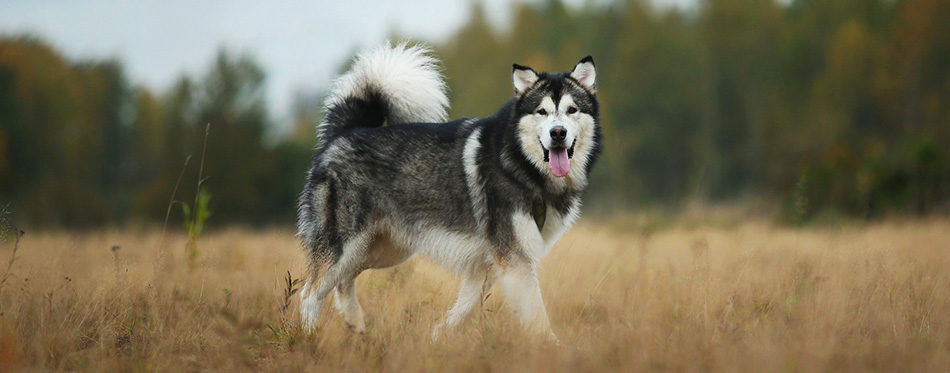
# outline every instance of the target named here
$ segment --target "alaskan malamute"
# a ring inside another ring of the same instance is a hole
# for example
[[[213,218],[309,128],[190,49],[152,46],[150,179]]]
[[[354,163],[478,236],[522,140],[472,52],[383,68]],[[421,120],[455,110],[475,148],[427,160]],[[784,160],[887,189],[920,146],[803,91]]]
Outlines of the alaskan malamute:
[[[365,330],[363,312],[356,296],[354,280],[365,269],[391,267],[421,253],[464,278],[455,303],[432,333],[435,339],[441,330],[459,325],[480,303],[485,292],[497,281],[505,298],[525,328],[555,340],[542,300],[538,276],[538,263],[576,219],[591,169],[601,150],[601,134],[593,58],[582,58],[569,73],[541,73],[516,63],[513,68],[514,96],[495,114],[486,118],[461,119],[445,123],[447,105],[446,88],[435,59],[425,47],[401,45],[375,48],[357,56],[349,71],[337,79],[325,105],[325,118],[319,129],[320,147],[315,156],[299,201],[298,233],[310,261],[310,270],[300,295],[302,326],[311,331],[317,324],[324,298],[336,288],[335,304],[348,324],[359,333]]]

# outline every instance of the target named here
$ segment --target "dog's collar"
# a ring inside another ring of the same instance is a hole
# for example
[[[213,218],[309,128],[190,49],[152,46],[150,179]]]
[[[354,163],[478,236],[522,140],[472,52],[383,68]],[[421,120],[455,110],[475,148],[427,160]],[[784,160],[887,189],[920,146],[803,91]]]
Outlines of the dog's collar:
[[[531,212],[538,229],[540,233],[544,225],[546,216],[546,212],[547,206],[541,198],[538,198],[533,201],[532,206]]]

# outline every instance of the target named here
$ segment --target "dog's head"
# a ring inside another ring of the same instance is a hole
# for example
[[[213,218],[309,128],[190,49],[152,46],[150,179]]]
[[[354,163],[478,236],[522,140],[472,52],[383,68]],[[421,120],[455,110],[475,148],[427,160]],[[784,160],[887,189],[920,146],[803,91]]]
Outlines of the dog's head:
[[[526,155],[540,170],[557,178],[582,178],[586,173],[586,167],[595,146],[599,112],[595,84],[596,73],[593,59],[589,56],[579,61],[571,72],[557,73],[539,73],[529,67],[515,64],[513,68],[513,82],[515,90],[515,114],[521,146]]]

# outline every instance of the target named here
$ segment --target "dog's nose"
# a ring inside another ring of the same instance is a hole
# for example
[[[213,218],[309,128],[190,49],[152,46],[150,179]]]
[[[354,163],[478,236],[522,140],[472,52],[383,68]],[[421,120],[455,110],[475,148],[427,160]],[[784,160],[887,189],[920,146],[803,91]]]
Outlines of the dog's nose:
[[[567,133],[567,131],[565,127],[561,126],[556,126],[552,128],[551,127],[550,134],[553,141],[564,141],[566,137]]]

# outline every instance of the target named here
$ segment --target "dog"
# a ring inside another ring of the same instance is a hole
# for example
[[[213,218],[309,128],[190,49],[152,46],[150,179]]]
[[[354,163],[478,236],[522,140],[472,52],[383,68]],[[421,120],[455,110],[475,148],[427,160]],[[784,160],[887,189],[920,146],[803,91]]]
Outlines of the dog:
[[[309,259],[309,270],[300,294],[301,326],[313,332],[326,296],[335,289],[335,303],[349,327],[360,333],[365,331],[364,314],[356,295],[355,278],[364,270],[394,266],[420,253],[462,277],[460,290],[445,319],[433,330],[433,338],[463,322],[480,304],[484,295],[496,282],[525,329],[556,341],[543,303],[538,276],[538,263],[579,216],[582,193],[587,189],[589,175],[602,149],[594,60],[589,56],[581,59],[569,73],[539,73],[529,67],[513,64],[512,79],[515,95],[492,116],[446,122],[448,99],[438,62],[426,46],[384,45],[357,55],[349,71],[337,79],[325,102],[325,118],[318,128],[318,145],[299,201],[297,234]]]

